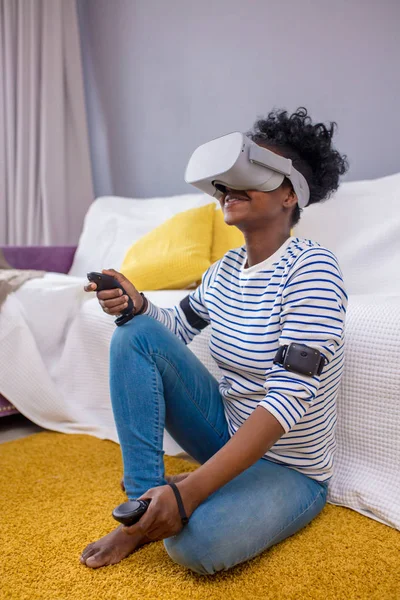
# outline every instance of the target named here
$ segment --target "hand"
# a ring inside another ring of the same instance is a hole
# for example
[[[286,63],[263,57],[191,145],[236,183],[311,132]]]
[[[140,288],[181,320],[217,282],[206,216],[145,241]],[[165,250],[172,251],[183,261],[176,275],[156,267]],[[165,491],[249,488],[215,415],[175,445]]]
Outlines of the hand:
[[[175,535],[181,531],[183,527],[175,495],[172,489],[168,484],[150,489],[138,499],[152,499],[147,510],[137,523],[129,527],[124,527],[124,531],[129,535],[135,534],[139,531],[147,538],[152,541],[164,539]],[[185,510],[188,517],[194,512],[185,506]]]
[[[102,307],[104,312],[110,315],[117,315],[121,314],[123,310],[127,308],[128,304],[128,296],[123,296],[122,291],[118,288],[108,290],[104,290],[96,293],[99,303]],[[102,273],[112,276],[123,286],[126,292],[131,298],[135,308],[135,312],[139,311],[142,307],[143,299],[139,292],[129,280],[122,274],[112,269],[103,269]],[[95,291],[97,287],[95,283],[90,283],[84,287],[84,290],[88,292]]]

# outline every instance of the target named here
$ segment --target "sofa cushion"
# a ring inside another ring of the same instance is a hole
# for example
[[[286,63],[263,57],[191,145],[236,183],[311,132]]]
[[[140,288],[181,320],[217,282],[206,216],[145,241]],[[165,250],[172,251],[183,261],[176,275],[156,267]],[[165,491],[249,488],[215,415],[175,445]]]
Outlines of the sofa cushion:
[[[98,271],[109,268],[119,268],[129,247],[136,241],[156,227],[179,212],[208,204],[213,199],[204,194],[187,194],[178,196],[140,199],[115,197],[100,197],[93,202],[86,215],[82,232],[72,266],[68,274],[79,277],[85,277],[88,271]]]
[[[183,289],[200,281],[203,274],[211,264],[210,260],[215,204],[211,202],[205,206],[194,208],[178,213],[156,228],[141,238],[130,247],[119,270],[133,283],[138,290],[150,290]]]

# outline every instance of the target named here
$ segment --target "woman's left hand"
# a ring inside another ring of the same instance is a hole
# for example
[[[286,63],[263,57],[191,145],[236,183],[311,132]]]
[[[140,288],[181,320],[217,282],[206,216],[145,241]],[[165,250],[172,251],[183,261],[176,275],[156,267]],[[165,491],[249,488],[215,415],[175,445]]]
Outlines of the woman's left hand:
[[[168,484],[150,489],[138,499],[145,500],[152,499],[147,510],[137,523],[129,527],[124,527],[124,531],[128,534],[136,534],[139,529],[149,540],[154,541],[164,539],[175,535],[181,531],[183,527],[181,520],[175,495],[172,489]],[[190,515],[185,505],[185,510],[188,518]]]

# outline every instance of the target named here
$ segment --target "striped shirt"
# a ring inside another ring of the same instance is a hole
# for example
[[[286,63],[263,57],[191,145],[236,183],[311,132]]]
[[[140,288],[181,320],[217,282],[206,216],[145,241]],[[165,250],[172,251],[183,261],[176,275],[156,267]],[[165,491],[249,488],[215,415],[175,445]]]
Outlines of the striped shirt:
[[[335,451],[336,399],[343,370],[344,354],[344,327],[347,299],[341,271],[336,257],[331,251],[310,240],[290,237],[274,254],[262,262],[247,268],[246,246],[230,250],[204,273],[201,284],[178,305],[169,309],[159,308],[150,302],[145,313],[161,321],[187,345],[207,323],[211,325],[210,352],[223,374],[219,384],[230,435],[234,434],[257,406],[262,406],[278,420],[285,432],[277,442],[262,457],[296,470],[318,481],[327,481],[331,478]],[[319,350],[326,360],[321,375],[307,376],[288,371],[272,361],[279,347],[294,342],[303,343]]]

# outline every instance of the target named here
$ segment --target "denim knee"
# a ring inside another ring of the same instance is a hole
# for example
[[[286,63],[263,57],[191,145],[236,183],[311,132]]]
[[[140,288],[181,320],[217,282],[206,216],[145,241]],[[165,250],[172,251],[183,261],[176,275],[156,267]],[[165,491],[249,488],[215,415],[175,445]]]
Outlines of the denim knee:
[[[145,333],[146,338],[152,333],[153,329],[160,325],[155,319],[147,315],[139,315],[127,323],[115,329],[111,339],[110,350],[111,356],[125,351],[128,344],[133,342],[141,337]]]
[[[171,559],[176,563],[197,573],[203,575],[212,575],[220,571],[229,568],[224,561],[214,556],[208,540],[190,531],[187,526],[178,535],[165,539],[163,543],[166,550]]]

